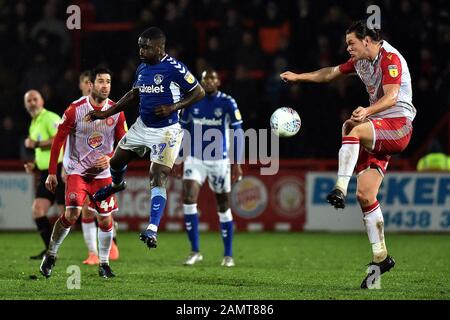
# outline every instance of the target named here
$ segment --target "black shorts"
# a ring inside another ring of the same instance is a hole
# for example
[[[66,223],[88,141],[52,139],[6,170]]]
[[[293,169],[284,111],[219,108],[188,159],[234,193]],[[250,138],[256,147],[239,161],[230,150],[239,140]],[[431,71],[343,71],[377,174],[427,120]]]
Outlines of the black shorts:
[[[36,188],[36,192],[35,197],[38,198],[44,198],[49,200],[52,204],[56,201],[58,205],[65,205],[65,185],[61,178],[61,173],[62,165],[58,163],[57,171],[57,175],[58,183],[55,194],[46,189],[45,184],[48,174],[48,170],[39,171],[39,180]]]

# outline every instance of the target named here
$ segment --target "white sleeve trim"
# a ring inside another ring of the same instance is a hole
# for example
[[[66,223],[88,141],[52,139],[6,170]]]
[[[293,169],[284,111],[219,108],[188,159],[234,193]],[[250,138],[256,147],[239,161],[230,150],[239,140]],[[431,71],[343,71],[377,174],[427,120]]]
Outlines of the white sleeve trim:
[[[192,88],[187,92],[190,92],[196,88],[199,84],[198,80],[197,83],[193,88]]]

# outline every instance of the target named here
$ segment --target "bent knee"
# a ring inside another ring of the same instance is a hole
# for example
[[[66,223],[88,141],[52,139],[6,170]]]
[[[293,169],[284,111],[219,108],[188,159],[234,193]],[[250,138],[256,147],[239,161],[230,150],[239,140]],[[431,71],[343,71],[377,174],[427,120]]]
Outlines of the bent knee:
[[[37,218],[45,216],[51,205],[50,201],[48,200],[35,200],[32,205],[32,214],[34,218]]]
[[[106,232],[112,229],[113,221],[111,214],[106,216],[98,216],[98,225],[101,230]]]
[[[226,212],[229,208],[230,210],[230,207],[228,203],[228,202],[224,203],[218,203],[217,208],[219,212]]]
[[[342,136],[346,136],[349,135],[353,128],[355,127],[357,123],[354,121],[349,119],[345,121],[342,126]]]
[[[356,197],[359,203],[362,208],[366,207],[372,204],[376,201],[376,193],[371,192],[366,190],[357,190],[356,195]]]
[[[185,194],[183,199],[183,203],[186,204],[190,205],[191,204],[195,204],[197,201],[197,197],[195,195],[191,194]]]
[[[150,175],[150,181],[151,187],[165,187],[167,182],[168,175],[169,174],[164,171],[160,170],[162,171],[157,170],[159,171],[153,172]]]
[[[68,221],[72,224],[74,224],[77,220],[81,213],[81,210],[77,208],[68,208],[67,210],[66,208],[65,217],[67,221]]]

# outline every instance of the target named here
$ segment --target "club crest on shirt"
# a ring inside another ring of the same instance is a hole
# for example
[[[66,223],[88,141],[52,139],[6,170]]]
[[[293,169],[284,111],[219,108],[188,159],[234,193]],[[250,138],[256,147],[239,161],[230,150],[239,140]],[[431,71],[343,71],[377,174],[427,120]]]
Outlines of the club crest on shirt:
[[[154,77],[154,81],[156,85],[157,85],[161,84],[164,78],[163,75],[159,74],[156,74]]]
[[[398,76],[398,67],[395,65],[389,65],[388,67],[389,75],[394,78]]]
[[[95,149],[101,147],[103,143],[104,139],[103,134],[99,132],[93,132],[87,139],[87,144],[93,149]]]
[[[69,200],[74,201],[77,199],[77,193],[73,192],[70,192],[68,196]]]
[[[214,114],[216,117],[220,117],[222,114],[222,108],[215,108],[214,110]]]
[[[108,126],[113,126],[114,124],[114,119],[112,117],[108,117],[106,120],[107,127]]]

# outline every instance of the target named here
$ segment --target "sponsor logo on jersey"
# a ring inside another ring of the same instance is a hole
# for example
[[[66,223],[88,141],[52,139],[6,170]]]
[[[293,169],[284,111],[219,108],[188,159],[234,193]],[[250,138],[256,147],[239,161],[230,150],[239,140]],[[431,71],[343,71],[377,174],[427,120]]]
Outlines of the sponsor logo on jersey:
[[[187,72],[184,77],[184,78],[189,84],[193,84],[195,81],[195,79],[193,75],[189,72]]]
[[[392,54],[388,54],[387,57],[390,61],[392,58]]]
[[[394,78],[398,76],[398,67],[395,65],[390,65],[388,66],[389,74],[390,76]]]
[[[156,85],[157,85],[161,84],[164,78],[163,75],[159,74],[156,74],[154,77],[154,81]]]
[[[198,114],[199,112],[199,108],[194,108],[193,110],[193,114]]]
[[[87,139],[87,144],[93,149],[100,148],[98,147],[102,146],[104,139],[103,134],[99,132],[93,132]]]
[[[222,114],[222,108],[215,108],[214,110],[214,114],[216,117],[220,117]]]
[[[221,126],[222,124],[222,119],[209,119],[205,117],[201,118],[194,118],[193,121],[194,124],[199,125],[217,126]]]
[[[106,124],[109,126],[113,126],[114,124],[114,118],[110,117],[109,116],[106,120]]]
[[[143,86],[139,86],[139,89],[140,93],[164,93],[164,86],[162,85],[153,85],[149,86],[141,85]]]

